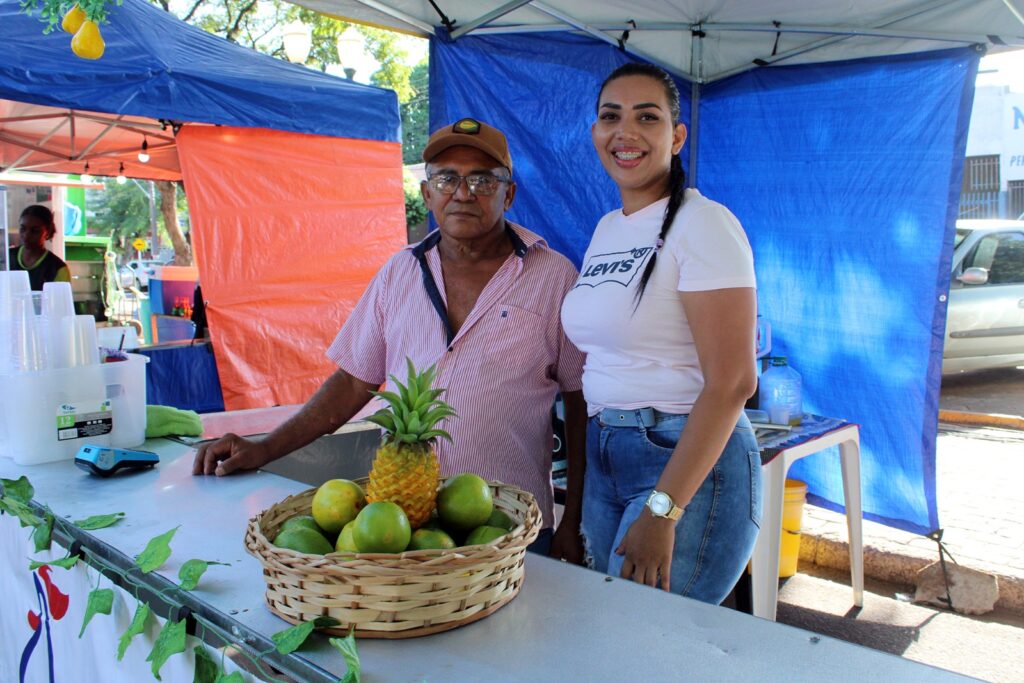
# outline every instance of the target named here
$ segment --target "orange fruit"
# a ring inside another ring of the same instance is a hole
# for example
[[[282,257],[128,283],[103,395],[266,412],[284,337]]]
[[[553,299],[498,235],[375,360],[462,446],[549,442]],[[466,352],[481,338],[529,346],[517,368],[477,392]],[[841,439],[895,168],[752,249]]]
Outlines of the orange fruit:
[[[492,514],[493,502],[490,487],[484,479],[474,473],[464,473],[447,480],[439,492],[437,499],[437,508],[440,519],[445,526],[465,532],[485,524]]]
[[[409,543],[412,531],[408,518],[400,506],[390,501],[378,501],[366,505],[355,518],[352,535],[358,550],[364,553],[399,553],[405,550]]]
[[[295,527],[281,531],[274,540],[274,545],[302,553],[323,555],[333,551],[331,544],[319,533],[308,528],[302,527]]]
[[[413,532],[408,548],[410,550],[443,549],[450,549],[456,547],[454,540],[443,530],[422,527]]]
[[[494,526],[483,525],[473,530],[466,538],[465,545],[473,545],[486,544],[507,534],[509,530]]]
[[[98,26],[95,22],[84,20],[72,39],[71,44],[72,51],[80,58],[94,60],[99,59],[103,54],[105,49],[105,45]]]
[[[366,504],[365,494],[360,486],[354,482],[343,479],[334,479],[326,482],[319,487],[312,500],[312,515],[317,524],[327,533],[335,534],[341,531],[346,524],[353,520]]]
[[[78,31],[82,24],[86,19],[86,14],[76,3],[65,15],[61,23],[62,29],[66,32],[73,35]]]

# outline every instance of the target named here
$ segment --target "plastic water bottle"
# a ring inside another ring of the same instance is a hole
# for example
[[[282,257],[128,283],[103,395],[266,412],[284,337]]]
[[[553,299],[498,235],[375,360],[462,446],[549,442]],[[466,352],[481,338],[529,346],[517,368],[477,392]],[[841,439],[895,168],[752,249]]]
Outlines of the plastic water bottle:
[[[802,381],[800,375],[788,365],[786,357],[773,357],[770,362],[770,367],[761,375],[759,387],[759,407],[768,413],[771,424],[799,425],[802,420]]]

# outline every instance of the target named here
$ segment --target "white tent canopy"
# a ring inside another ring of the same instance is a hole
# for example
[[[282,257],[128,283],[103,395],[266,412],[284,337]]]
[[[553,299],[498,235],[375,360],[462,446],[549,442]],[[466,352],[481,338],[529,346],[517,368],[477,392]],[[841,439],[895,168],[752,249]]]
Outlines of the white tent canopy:
[[[434,35],[437,29],[447,29],[453,40],[467,34],[516,33],[575,30],[622,47],[626,52],[663,66],[682,78],[700,83],[711,82],[747,70],[774,63],[798,64],[917,52],[978,43],[997,50],[1024,46],[1024,2],[1020,0],[821,0],[809,1],[781,0],[639,0],[604,2],[581,0],[512,0],[504,3],[473,0],[300,0],[297,4],[332,15],[423,36]]]

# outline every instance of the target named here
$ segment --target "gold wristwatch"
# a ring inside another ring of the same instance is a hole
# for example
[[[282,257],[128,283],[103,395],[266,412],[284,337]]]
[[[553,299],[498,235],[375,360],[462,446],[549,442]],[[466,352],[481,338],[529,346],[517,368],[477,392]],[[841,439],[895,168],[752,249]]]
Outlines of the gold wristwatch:
[[[650,511],[653,516],[667,518],[677,522],[683,514],[683,509],[675,504],[672,498],[666,493],[655,490],[653,490],[646,501],[646,506]]]

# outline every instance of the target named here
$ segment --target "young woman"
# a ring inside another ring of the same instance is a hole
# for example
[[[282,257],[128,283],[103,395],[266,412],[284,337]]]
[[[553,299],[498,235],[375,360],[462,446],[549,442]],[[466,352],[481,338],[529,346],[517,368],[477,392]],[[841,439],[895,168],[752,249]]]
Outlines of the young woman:
[[[31,205],[24,209],[20,216],[19,234],[22,242],[22,246],[10,248],[8,256],[8,267],[10,271],[21,270],[28,271],[31,289],[37,291],[42,291],[44,283],[56,281],[70,282],[70,272],[65,262],[47,249],[45,245],[46,241],[52,239],[56,231],[53,213],[47,207],[40,205]]]
[[[677,89],[668,73],[647,64],[627,64],[612,72],[600,89],[592,138],[598,157],[620,192],[623,207],[604,216],[595,229],[578,281],[564,301],[562,314],[565,333],[587,356],[582,384],[590,415],[581,527],[592,568],[715,604],[721,602],[736,582],[751,553],[761,518],[760,460],[756,440],[742,407],[756,385],[755,356],[756,293],[752,254],[742,226],[726,208],[686,188],[679,154],[686,137]]]

